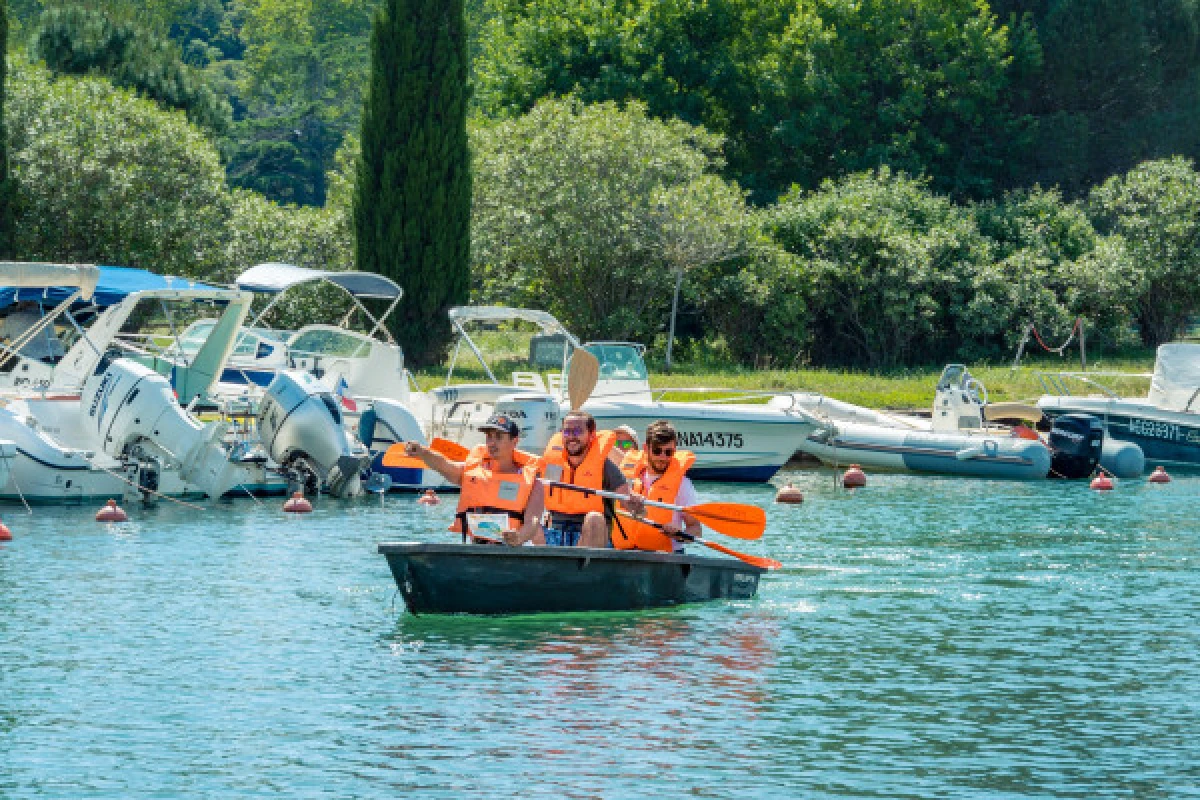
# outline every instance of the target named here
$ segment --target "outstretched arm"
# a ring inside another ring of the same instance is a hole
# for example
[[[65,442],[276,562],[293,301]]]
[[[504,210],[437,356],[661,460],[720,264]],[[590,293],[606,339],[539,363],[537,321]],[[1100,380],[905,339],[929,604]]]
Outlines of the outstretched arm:
[[[405,442],[405,454],[419,458],[430,468],[436,471],[451,483],[457,486],[461,486],[463,473],[463,463],[450,460],[443,455],[415,441]]]

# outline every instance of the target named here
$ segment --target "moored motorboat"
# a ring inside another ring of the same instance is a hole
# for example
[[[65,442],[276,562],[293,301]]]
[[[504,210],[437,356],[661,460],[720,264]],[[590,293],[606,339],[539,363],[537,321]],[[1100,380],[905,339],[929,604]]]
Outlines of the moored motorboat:
[[[406,606],[414,614],[439,613],[497,615],[548,612],[628,611],[723,599],[751,599],[756,593],[760,577],[767,570],[735,560],[665,553],[570,547],[515,547],[462,544],[387,542],[378,545],[378,552],[385,556]]]

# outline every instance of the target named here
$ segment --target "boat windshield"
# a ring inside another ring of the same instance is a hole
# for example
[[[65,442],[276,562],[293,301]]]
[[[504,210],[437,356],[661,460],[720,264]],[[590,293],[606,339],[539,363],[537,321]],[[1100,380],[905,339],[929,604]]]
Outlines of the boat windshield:
[[[648,373],[639,345],[627,343],[590,343],[583,346],[596,357],[599,364],[599,375],[601,379],[613,381],[625,380],[643,382],[648,381]]]
[[[263,328],[243,328],[239,334],[233,352],[233,356],[242,359],[257,359],[264,358],[272,354],[276,348],[283,348],[285,344],[275,331]],[[182,354],[188,356],[195,355],[211,335],[217,321],[212,319],[204,319],[193,323],[179,337],[177,347]]]
[[[334,356],[356,358],[366,357],[370,354],[371,342],[369,338],[346,331],[326,328],[299,331],[289,343],[289,348],[294,354],[303,355]]]

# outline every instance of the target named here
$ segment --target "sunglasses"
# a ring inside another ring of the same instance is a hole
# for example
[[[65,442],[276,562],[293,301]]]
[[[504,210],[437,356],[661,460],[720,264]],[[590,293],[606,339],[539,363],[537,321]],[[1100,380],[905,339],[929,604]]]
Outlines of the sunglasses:
[[[614,443],[616,447],[621,450],[629,450],[636,449],[638,445],[634,442],[629,440],[619,440]]]
[[[656,445],[651,445],[650,449],[655,456],[673,456],[676,452],[676,446],[664,447],[660,447]]]
[[[562,433],[567,436],[578,437],[585,435],[587,431],[587,427],[562,427]]]

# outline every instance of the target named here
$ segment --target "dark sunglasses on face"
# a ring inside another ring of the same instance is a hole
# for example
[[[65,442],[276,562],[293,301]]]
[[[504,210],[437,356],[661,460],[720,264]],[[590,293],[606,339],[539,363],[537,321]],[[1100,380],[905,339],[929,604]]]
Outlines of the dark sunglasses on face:
[[[673,456],[676,451],[676,446],[662,447],[655,445],[651,445],[650,448],[653,454],[657,456]]]
[[[587,431],[586,427],[563,427],[562,432],[565,435],[575,437],[583,436]]]

